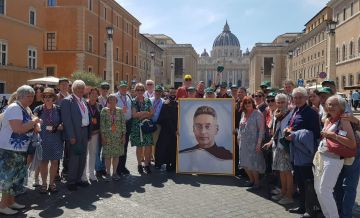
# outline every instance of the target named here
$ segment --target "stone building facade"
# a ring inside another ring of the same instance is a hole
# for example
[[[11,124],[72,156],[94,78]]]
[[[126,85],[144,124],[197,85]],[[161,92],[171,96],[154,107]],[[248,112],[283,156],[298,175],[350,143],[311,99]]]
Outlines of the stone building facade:
[[[223,32],[218,35],[214,41],[212,50],[210,55],[205,49],[198,59],[197,79],[205,82],[209,86],[214,80],[219,65],[224,66],[224,70],[221,74],[220,81],[228,83],[229,87],[233,84],[240,86],[249,87],[249,53],[247,50],[243,55],[238,38],[231,32],[227,21],[223,28]]]
[[[0,93],[10,93],[14,91],[20,86],[26,83],[27,80],[45,75],[45,71],[43,59],[44,31],[46,23],[45,22],[45,16],[44,0],[30,0],[26,1],[18,0],[1,0],[0,3],[0,30]]]
[[[338,87],[340,91],[343,91],[345,87],[350,88],[354,86],[360,86],[360,16],[360,0],[332,0],[326,5],[332,8],[332,14],[333,20],[337,22],[335,33],[335,46],[336,78],[336,82]]]
[[[163,59],[163,76],[155,82],[176,87],[181,86],[185,74],[189,74],[192,75],[194,83],[198,80],[196,72],[197,72],[197,67],[198,55],[194,49],[191,44],[178,44],[171,38],[163,34],[144,34],[144,36],[148,38],[157,45],[164,50]]]
[[[250,73],[249,71],[250,79],[249,78],[250,85],[249,89],[250,93],[253,93],[259,89],[260,84],[264,81],[270,81],[272,87],[277,88],[282,88],[282,83],[287,77],[287,63],[288,47],[290,43],[295,41],[299,34],[300,33],[286,33],[277,37],[270,43],[256,43],[251,52],[250,53]]]

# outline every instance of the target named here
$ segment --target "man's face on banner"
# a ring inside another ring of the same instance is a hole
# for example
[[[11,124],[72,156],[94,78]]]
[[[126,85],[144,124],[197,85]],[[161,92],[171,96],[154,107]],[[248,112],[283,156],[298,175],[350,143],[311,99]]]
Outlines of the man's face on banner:
[[[206,114],[201,114],[194,118],[193,131],[196,139],[198,143],[201,148],[208,148],[214,145],[215,141],[214,139],[218,132],[218,126],[217,121],[213,116]]]

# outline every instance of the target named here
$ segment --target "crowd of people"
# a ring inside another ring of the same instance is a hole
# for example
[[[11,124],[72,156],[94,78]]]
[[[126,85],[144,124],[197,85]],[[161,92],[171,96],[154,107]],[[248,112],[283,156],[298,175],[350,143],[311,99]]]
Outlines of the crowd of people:
[[[130,89],[127,81],[120,81],[116,93],[109,93],[110,85],[105,81],[98,87],[88,88],[82,80],[73,81],[70,87],[68,78],[61,78],[56,90],[48,87],[23,85],[11,96],[3,110],[0,133],[0,187],[2,194],[0,205],[0,214],[15,214],[26,206],[15,202],[15,196],[24,192],[29,168],[33,168],[35,180],[34,186],[43,194],[58,192],[56,182],[62,179],[66,180],[67,189],[74,192],[80,187],[85,187],[100,180],[108,182],[130,174],[126,166],[128,145],[136,147],[137,169],[140,175],[150,175],[152,171],[152,162],[157,169],[171,172],[176,169],[176,148],[178,133],[178,98],[233,98],[235,105],[235,127],[234,134],[236,138],[234,159],[236,175],[242,176],[247,179],[246,186],[253,190],[261,189],[264,174],[274,179],[268,181],[272,186],[272,199],[283,205],[294,204],[294,196],[299,195],[299,207],[289,209],[289,213],[298,213],[305,217],[313,215],[307,204],[310,197],[308,191],[309,184],[314,191],[324,217],[351,217],[360,173],[359,146],[360,141],[356,131],[360,129],[360,121],[352,113],[350,103],[336,93],[336,87],[333,81],[327,80],[322,83],[322,89],[309,91],[302,87],[296,87],[292,81],[285,81],[281,92],[270,87],[269,82],[263,82],[257,91],[251,95],[247,92],[246,88],[233,85],[227,91],[227,83],[221,83],[205,88],[205,82],[199,81],[194,88],[191,75],[185,75],[183,85],[177,89],[173,88],[167,90],[148,79],[145,84],[138,83]],[[34,167],[34,161],[40,163]]]

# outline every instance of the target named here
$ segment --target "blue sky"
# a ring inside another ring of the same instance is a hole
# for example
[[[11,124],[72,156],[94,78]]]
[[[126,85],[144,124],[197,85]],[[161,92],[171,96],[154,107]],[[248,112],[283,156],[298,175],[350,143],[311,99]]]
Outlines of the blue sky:
[[[308,21],[325,6],[328,0],[151,0],[116,0],[117,2],[139,20],[142,24],[140,27],[140,33],[160,33],[165,34],[171,37],[178,43],[191,43],[198,53],[202,52],[205,47],[210,52],[213,42],[217,35],[221,33],[226,20],[228,21],[231,30],[238,38],[243,52],[247,48],[251,49],[256,42],[270,42],[278,35],[288,32],[301,32],[304,28],[304,24]]]

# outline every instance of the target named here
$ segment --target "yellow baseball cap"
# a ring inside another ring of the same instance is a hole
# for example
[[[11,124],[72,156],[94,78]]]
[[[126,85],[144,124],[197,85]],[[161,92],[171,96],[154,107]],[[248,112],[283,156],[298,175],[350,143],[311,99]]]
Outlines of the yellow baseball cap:
[[[186,74],[184,77],[184,79],[192,79],[192,76],[190,74]]]

